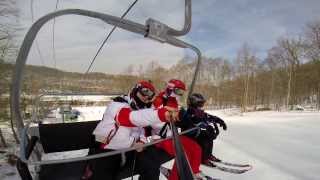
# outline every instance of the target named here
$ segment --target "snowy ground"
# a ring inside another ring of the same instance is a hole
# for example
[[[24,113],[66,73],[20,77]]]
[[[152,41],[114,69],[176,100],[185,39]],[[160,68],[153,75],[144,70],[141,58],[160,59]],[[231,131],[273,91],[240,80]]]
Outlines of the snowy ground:
[[[228,130],[222,132],[215,144],[214,150],[216,156],[228,161],[248,163],[253,164],[253,169],[245,174],[239,175],[235,175],[204,167],[200,167],[205,173],[222,179],[235,180],[268,180],[272,179],[287,180],[296,180],[300,179],[307,180],[318,180],[320,176],[320,145],[319,141],[320,135],[320,112],[275,112],[271,111],[263,112],[254,112],[243,114],[237,113],[237,111],[208,111],[224,119],[228,125]],[[8,166],[4,161],[0,161],[0,180],[9,180],[20,179],[14,173],[15,169]],[[86,117],[86,113],[82,114]],[[87,113],[91,110],[86,110]]]
[[[80,114],[78,117],[77,121],[89,121],[101,119],[106,108],[106,106],[92,106],[88,107],[72,107],[72,111],[73,110],[80,112]],[[58,121],[62,122],[62,116],[59,112],[59,109],[51,111],[52,112],[48,114],[48,118],[44,120],[45,123],[49,123],[52,121],[58,122],[57,121],[58,118]]]
[[[227,116],[219,112],[210,112],[224,118],[228,125],[228,130],[223,132],[215,144],[215,154],[220,157],[226,160],[238,162],[250,162],[255,168],[248,173],[241,175],[232,175],[214,170],[203,170],[211,175],[232,180],[252,179],[267,180],[274,179],[289,180],[318,180],[320,176],[320,146],[319,142],[320,134],[320,113],[310,112],[257,112],[244,114],[243,116]]]

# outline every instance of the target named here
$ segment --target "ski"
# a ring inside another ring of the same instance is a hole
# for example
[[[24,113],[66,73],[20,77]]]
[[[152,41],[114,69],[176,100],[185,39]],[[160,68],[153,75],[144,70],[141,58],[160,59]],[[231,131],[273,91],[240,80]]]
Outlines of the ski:
[[[249,164],[241,164],[233,163],[222,161],[218,162],[214,161],[212,161],[219,164],[223,164],[223,165],[236,167],[243,168],[250,168],[248,167],[252,168],[253,167]]]
[[[222,164],[228,166],[238,167],[243,168],[251,168],[253,167],[249,164],[245,164],[233,163],[225,161],[222,160],[215,157],[214,160],[209,160],[213,163],[215,163]]]
[[[171,172],[171,170],[165,167],[161,166],[160,167],[160,173],[166,177],[168,179],[169,176]]]
[[[171,170],[165,167],[161,166],[160,169],[161,174],[162,174],[168,179],[169,176],[171,172]],[[207,175],[202,172],[201,171],[201,176],[203,176],[203,178],[206,178],[201,180],[222,180],[218,178],[214,178]]]
[[[210,164],[202,164],[205,166],[210,168],[214,168],[225,172],[236,174],[241,174],[246,172],[252,169],[252,167],[250,166],[246,168],[240,168],[242,169],[227,167],[219,165],[216,163],[211,162]]]

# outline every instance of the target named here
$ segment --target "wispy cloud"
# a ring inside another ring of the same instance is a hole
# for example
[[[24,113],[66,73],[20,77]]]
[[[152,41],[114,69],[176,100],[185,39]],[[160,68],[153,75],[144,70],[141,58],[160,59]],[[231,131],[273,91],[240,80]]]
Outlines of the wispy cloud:
[[[216,1],[208,3],[204,7],[200,3],[195,6],[197,14],[192,17],[195,17],[192,35],[190,36],[193,42],[198,43],[207,54],[212,56],[222,56],[232,58],[236,57],[236,52],[243,43],[248,42],[253,48],[257,50],[257,54],[264,56],[267,50],[272,47],[280,36],[287,35],[296,35],[301,32],[305,24],[306,23],[320,17],[319,16],[320,8],[320,1],[316,0],[309,0],[305,1],[297,0],[271,0],[267,1],[245,0],[230,1]]]

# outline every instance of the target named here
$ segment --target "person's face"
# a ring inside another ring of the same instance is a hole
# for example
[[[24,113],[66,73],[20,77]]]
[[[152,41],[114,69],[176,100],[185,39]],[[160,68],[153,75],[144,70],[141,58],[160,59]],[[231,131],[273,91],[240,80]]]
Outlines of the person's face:
[[[138,91],[137,95],[140,100],[144,103],[149,103],[153,101],[155,96],[155,93],[151,90],[147,88],[142,88]]]
[[[204,109],[205,101],[199,101],[197,104],[197,108],[203,110]]]
[[[184,96],[183,95],[185,91],[185,90],[178,88],[174,88],[173,91],[176,95],[180,96]]]
[[[205,103],[201,104],[198,108],[202,110],[204,110],[204,104]]]

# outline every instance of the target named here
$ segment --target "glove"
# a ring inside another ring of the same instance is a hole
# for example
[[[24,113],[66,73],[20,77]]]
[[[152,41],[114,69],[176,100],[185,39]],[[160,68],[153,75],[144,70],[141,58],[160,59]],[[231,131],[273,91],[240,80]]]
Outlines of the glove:
[[[197,126],[202,130],[206,130],[209,125],[207,122],[200,122],[202,123],[198,123]]]
[[[219,129],[217,125],[215,124],[214,123],[214,127],[206,123],[199,123],[198,128],[199,126],[199,129],[198,136],[202,136],[200,137],[210,140],[215,140],[216,138],[219,134]]]
[[[214,127],[214,136],[215,134],[214,138],[215,140],[218,135],[219,135],[220,131],[216,123],[213,123]]]
[[[227,125],[226,124],[221,118],[214,116],[208,114],[208,118],[209,122],[213,123],[214,125],[217,124],[221,127],[224,129],[222,130],[227,130]]]
[[[167,109],[166,113],[165,111],[165,120],[168,122],[175,122],[180,120],[179,117],[179,112],[177,110],[173,110],[169,109],[170,110]]]
[[[215,140],[219,134],[220,132],[218,127],[214,122],[213,126],[214,124],[214,127],[210,126],[211,127],[207,129],[207,134],[208,132],[209,137],[211,140]]]
[[[220,118],[217,117],[215,122],[218,124],[220,124],[218,125],[224,129],[222,130],[227,130],[227,126],[225,122]]]

